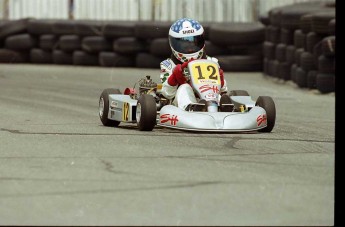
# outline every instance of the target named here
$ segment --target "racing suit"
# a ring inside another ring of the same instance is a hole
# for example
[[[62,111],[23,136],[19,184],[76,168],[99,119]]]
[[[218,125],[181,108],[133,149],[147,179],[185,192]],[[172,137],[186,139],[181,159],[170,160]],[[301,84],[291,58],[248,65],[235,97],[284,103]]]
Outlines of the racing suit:
[[[161,72],[160,73],[160,77],[162,84],[162,94],[165,98],[169,99],[173,99],[173,104],[182,109],[186,109],[190,103],[197,103],[197,101],[192,87],[187,83],[180,84],[174,85],[169,84],[169,77],[173,76],[173,72],[175,67],[182,63],[176,59],[173,54],[171,57],[165,60],[160,63]],[[228,90],[226,81],[223,76],[223,72],[220,68],[221,80],[221,87],[220,91],[221,93],[229,91]],[[203,59],[211,60],[217,63],[219,68],[218,59],[204,55]]]

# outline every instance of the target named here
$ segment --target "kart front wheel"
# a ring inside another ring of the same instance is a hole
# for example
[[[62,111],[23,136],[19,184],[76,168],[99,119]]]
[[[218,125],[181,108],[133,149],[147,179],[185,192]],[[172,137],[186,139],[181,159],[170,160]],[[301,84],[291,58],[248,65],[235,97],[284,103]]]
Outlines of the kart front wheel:
[[[137,104],[136,111],[136,118],[138,129],[141,131],[152,131],[156,123],[157,109],[156,102],[153,96],[148,94],[144,94],[139,97]]]
[[[99,99],[99,116],[101,121],[104,126],[117,127],[120,123],[121,122],[109,119],[108,120],[109,104],[109,95],[114,94],[121,94],[120,90],[118,89],[109,88],[104,90],[103,91]]]
[[[275,104],[272,98],[268,96],[259,96],[257,100],[255,105],[258,106],[262,107],[266,112],[267,123],[267,127],[266,127],[257,131],[261,132],[271,132],[275,124],[276,114]]]

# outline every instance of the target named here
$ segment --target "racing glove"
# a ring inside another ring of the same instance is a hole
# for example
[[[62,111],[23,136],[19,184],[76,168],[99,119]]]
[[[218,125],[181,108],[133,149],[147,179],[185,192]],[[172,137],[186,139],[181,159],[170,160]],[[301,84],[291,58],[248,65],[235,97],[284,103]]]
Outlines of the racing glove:
[[[179,85],[186,83],[186,79],[183,73],[184,68],[186,68],[189,62],[193,61],[195,59],[193,59],[188,61],[181,64],[177,64],[173,70],[173,74],[168,77],[168,83],[170,86],[174,86]]]

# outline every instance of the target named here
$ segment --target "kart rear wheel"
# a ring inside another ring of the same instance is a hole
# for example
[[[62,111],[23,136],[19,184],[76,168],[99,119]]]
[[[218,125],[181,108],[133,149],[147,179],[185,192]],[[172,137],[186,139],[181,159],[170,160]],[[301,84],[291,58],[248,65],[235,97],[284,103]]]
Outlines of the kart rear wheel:
[[[244,90],[231,90],[229,94],[229,96],[250,96],[248,92]]]
[[[100,97],[99,102],[99,116],[101,121],[104,126],[115,127],[117,127],[120,123],[121,122],[109,119],[108,120],[109,104],[109,95],[114,94],[121,94],[120,90],[119,89],[107,88],[109,89],[104,89]]]
[[[275,124],[276,114],[275,104],[272,98],[268,96],[259,96],[256,102],[255,106],[263,107],[262,108],[266,110],[267,123],[267,127],[266,127],[257,131],[261,132],[271,132]]]
[[[157,109],[156,102],[153,96],[148,94],[144,94],[139,97],[137,104],[136,111],[136,118],[138,129],[141,131],[152,131],[156,123]]]

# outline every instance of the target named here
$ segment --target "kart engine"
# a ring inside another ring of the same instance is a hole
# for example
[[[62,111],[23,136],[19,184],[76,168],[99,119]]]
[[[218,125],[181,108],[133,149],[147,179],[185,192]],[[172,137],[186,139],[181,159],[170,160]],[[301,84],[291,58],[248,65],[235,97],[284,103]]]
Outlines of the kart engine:
[[[150,94],[154,96],[156,95],[157,87],[157,83],[153,82],[149,75],[147,75],[146,78],[141,78],[143,79],[139,80],[139,94]]]
[[[157,91],[161,84],[158,85],[158,84],[151,79],[149,75],[147,75],[146,78],[143,78],[138,81],[139,87],[139,96],[143,94],[147,94],[151,95],[156,99],[157,105],[157,109],[159,110],[165,105],[170,104],[170,100],[166,99],[161,93]]]

